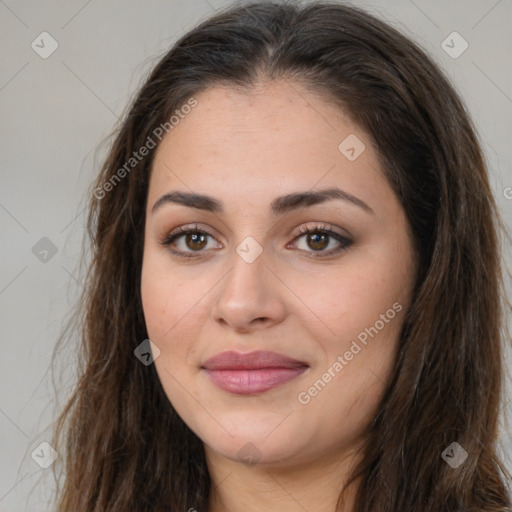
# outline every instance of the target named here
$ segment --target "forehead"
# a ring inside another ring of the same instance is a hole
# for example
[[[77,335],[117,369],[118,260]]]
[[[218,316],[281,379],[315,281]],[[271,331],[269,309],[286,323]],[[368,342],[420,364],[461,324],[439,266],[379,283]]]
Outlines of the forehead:
[[[207,145],[220,147],[224,145],[233,146],[237,142],[250,142],[246,139],[249,134],[255,142],[264,141],[271,143],[273,148],[290,146],[295,148],[295,153],[320,147],[320,142],[324,140],[323,149],[331,142],[335,142],[349,130],[353,132],[362,132],[350,120],[343,110],[325,97],[306,89],[301,84],[284,81],[256,85],[249,90],[244,90],[221,86],[212,87],[195,96],[198,104],[189,115],[185,116],[172,130],[173,139],[177,144],[192,135],[196,137],[195,143],[205,149]],[[308,142],[307,148],[300,146],[301,142]]]
[[[391,193],[383,177],[371,140],[348,116],[343,110],[325,97],[311,92],[299,84],[282,81],[257,86],[249,91],[242,91],[224,86],[212,87],[195,96],[198,104],[162,139],[154,158],[149,194],[151,202],[168,189],[195,190],[224,198],[224,203],[235,199],[234,192],[246,199],[265,198],[267,204],[275,196],[297,191],[335,186],[345,189],[354,195],[364,196],[367,203],[383,192]],[[348,159],[341,149],[345,140],[359,141],[361,153],[355,160]]]

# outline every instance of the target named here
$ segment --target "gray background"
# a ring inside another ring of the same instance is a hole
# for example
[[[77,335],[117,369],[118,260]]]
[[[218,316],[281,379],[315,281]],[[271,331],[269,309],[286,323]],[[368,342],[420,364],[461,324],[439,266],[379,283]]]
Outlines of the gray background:
[[[2,356],[0,360],[0,511],[48,511],[53,483],[49,469],[41,469],[31,457],[31,452],[50,437],[52,419],[73,385],[72,350],[60,359],[70,361],[57,385],[61,394],[56,402],[49,367],[53,346],[81,286],[77,264],[84,232],[84,195],[105,153],[104,138],[111,132],[146,73],[179,36],[228,2],[213,0],[146,1],[30,1],[0,0],[0,128],[1,160],[0,223],[2,238],[0,285],[0,319]],[[421,44],[442,67],[461,93],[477,125],[490,168],[492,185],[505,221],[510,227],[512,211],[511,136],[512,132],[511,0],[391,0],[358,1]],[[455,30],[470,44],[467,50],[455,60],[444,51],[440,44]],[[30,45],[45,30],[58,42],[58,50],[43,60]],[[58,251],[42,262],[31,249],[44,237],[50,239]],[[502,441],[508,467],[512,469],[512,429],[502,421]],[[510,269],[511,246],[505,241],[505,259]],[[507,409],[512,409],[509,387]],[[505,278],[510,298],[510,277]],[[512,359],[507,354],[507,367]]]

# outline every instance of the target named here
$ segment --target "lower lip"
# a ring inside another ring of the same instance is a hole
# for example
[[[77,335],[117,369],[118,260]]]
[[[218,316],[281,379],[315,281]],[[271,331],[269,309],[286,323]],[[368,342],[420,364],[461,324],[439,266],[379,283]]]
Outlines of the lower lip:
[[[271,368],[247,370],[206,370],[215,385],[221,389],[228,392],[245,395],[260,393],[283,384],[297,377],[305,371],[307,367],[299,368]]]

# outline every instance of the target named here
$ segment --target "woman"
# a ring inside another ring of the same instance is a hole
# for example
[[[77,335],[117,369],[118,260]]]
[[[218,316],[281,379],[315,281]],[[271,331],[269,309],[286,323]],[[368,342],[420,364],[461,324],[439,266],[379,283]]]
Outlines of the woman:
[[[507,473],[496,452],[498,417],[502,397],[503,303],[498,233],[499,219],[478,140],[461,100],[435,64],[410,40],[362,10],[330,2],[300,6],[293,3],[267,2],[233,6],[190,31],[160,60],[135,99],[92,191],[88,226],[94,251],[83,301],[83,368],[76,390],[56,424],[54,443],[66,451],[66,480],[59,494],[59,510],[75,512],[144,510],[201,511],[243,510],[388,511],[506,511],[511,505]]]

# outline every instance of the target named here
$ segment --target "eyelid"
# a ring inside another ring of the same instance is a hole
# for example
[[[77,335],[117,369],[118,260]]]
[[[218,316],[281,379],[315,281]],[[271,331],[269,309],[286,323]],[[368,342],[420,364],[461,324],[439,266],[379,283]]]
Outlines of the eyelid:
[[[328,223],[317,222],[317,223],[311,222],[305,224],[306,228],[302,230],[302,225],[297,228],[294,232],[295,234],[292,236],[300,236],[300,235],[318,231],[323,232],[332,232],[348,240],[351,238],[350,235],[341,233],[336,230],[338,229]],[[313,226],[309,228],[309,224],[313,224]]]
[[[215,239],[217,238],[209,230],[215,231],[211,228],[201,227],[201,224],[195,223],[191,224],[184,225],[174,229],[165,235],[164,236],[160,243],[165,246],[169,245],[172,241],[181,235],[185,235],[190,232],[199,233],[209,236]]]

